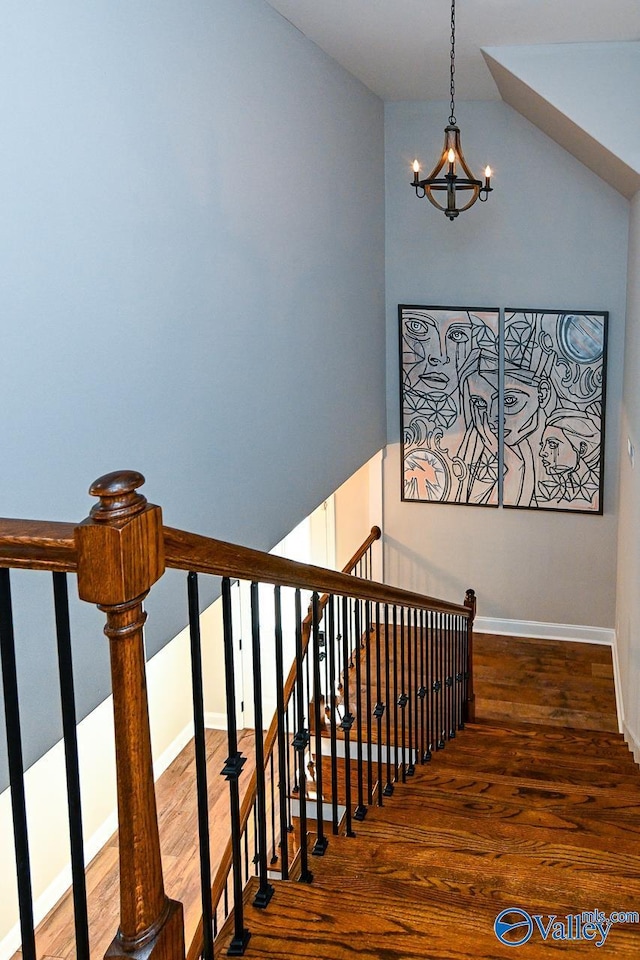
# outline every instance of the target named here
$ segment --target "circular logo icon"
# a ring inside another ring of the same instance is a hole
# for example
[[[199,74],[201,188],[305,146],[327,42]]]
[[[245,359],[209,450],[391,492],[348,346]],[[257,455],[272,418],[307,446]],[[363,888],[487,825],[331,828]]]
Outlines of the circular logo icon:
[[[494,931],[499,941],[508,946],[520,946],[526,944],[532,936],[533,930],[533,921],[527,912],[518,908],[508,908],[498,915],[494,923]]]

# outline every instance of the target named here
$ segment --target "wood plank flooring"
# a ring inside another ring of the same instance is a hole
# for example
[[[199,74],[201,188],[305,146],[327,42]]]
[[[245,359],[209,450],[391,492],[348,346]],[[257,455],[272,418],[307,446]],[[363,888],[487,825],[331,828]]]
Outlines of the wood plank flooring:
[[[610,650],[591,645],[476,635],[475,667],[478,720],[423,766],[378,807],[370,808],[364,823],[353,823],[358,837],[332,836],[324,858],[311,857],[314,885],[273,881],[278,893],[264,912],[247,907],[247,922],[253,934],[246,957],[339,960],[356,954],[365,960],[489,958],[514,957],[513,947],[501,946],[492,930],[496,914],[508,906],[561,914],[574,910],[633,909],[640,901],[640,773],[617,731]],[[157,784],[166,893],[184,902],[188,944],[200,916],[193,748],[189,744]],[[115,834],[87,870],[92,957],[101,959],[118,926],[118,840]],[[207,731],[214,872],[228,835],[228,797],[224,780],[219,776],[226,754],[225,734]],[[38,956],[72,960],[75,953],[70,895],[65,896],[36,932]],[[523,958],[582,956],[592,945],[533,940],[514,953]],[[640,955],[635,925],[613,928],[606,948],[622,960]],[[244,733],[240,747],[252,765],[252,734]],[[224,955],[225,938],[218,938],[216,954]],[[357,766],[352,762],[352,786],[357,783]],[[355,669],[351,669],[350,690],[354,695]],[[336,784],[343,800],[343,774]]]
[[[193,937],[201,914],[200,879],[195,791],[195,762],[192,742],[185,747],[156,783],[159,826],[165,885],[167,896],[182,901],[185,908],[185,926],[187,942]],[[119,882],[118,837],[116,832],[86,869],[91,957],[98,959],[103,957],[118,928],[119,918]],[[206,730],[212,871],[214,875],[229,836],[228,787],[220,773],[227,755],[226,731]],[[76,957],[71,890],[58,903],[36,929],[36,947],[38,957],[60,960],[72,960]],[[239,738],[239,748],[248,759],[244,769],[248,773],[240,779],[241,797],[248,782],[254,765],[253,754],[254,735],[252,731],[241,731]],[[22,960],[19,951],[12,960]]]
[[[612,742],[612,735],[535,725],[525,731],[517,724],[512,728],[482,722],[468,727],[465,732],[397,788],[381,807],[371,807],[364,822],[354,825],[357,837],[331,836],[325,857],[313,859],[314,883],[310,886],[275,882],[276,894],[266,911],[247,907],[246,923],[253,934],[246,957],[265,959],[314,957],[318,960],[345,960],[350,957],[392,960],[463,960],[490,960],[517,955],[525,959],[583,956],[596,949],[592,942],[544,940],[537,926],[529,942],[515,951],[497,940],[493,923],[500,912],[514,906],[546,919],[553,915],[560,919],[587,911],[636,911],[640,902],[640,773],[620,738]],[[640,956],[640,922],[611,925],[603,954],[626,960]],[[227,944],[223,937],[215,948],[222,957]],[[544,779],[529,776],[529,769],[544,771]],[[514,762],[524,756],[529,768]]]
[[[617,729],[610,651],[606,647],[479,635],[476,639],[477,719],[403,783],[396,783],[394,795],[369,808],[365,821],[353,824],[357,837],[331,836],[324,858],[310,858],[315,880],[311,886],[273,881],[277,891],[266,911],[251,907],[252,890],[248,889],[245,921],[252,934],[246,956],[263,960],[345,960],[355,955],[362,960],[495,960],[506,957],[539,960],[600,955],[593,941],[558,939],[561,935],[576,935],[577,926],[548,928],[550,915],[560,920],[589,911],[636,911],[640,902],[640,772]],[[546,940],[534,920],[531,940],[516,949],[499,941],[493,928],[498,913],[516,907],[540,917]],[[640,923],[616,923],[607,928],[602,954],[624,960],[640,957]],[[224,956],[230,937],[222,935],[216,943],[216,956]],[[323,793],[327,796],[329,758],[323,757]],[[351,761],[351,781],[356,783],[357,763]],[[344,800],[344,773],[336,783]]]

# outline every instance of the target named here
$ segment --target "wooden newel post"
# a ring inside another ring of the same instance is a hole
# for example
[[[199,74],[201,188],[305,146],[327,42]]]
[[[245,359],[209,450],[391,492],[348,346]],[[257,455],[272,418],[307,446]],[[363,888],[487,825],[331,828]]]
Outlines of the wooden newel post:
[[[465,596],[464,605],[470,609],[471,613],[468,622],[467,666],[468,676],[466,686],[467,694],[465,704],[465,722],[475,723],[476,716],[474,687],[473,666],[473,630],[476,611],[476,595],[474,589],[467,589]]]
[[[143,638],[144,613],[143,600],[164,571],[164,551],[161,509],[136,491],[145,481],[140,473],[120,471],[99,478],[90,489],[90,494],[100,498],[87,519],[75,529],[78,560],[78,588],[81,599],[96,604],[106,615],[105,634],[109,637],[115,730],[119,833],[120,883],[120,927],[105,957],[137,957],[149,960],[184,960],[183,905],[167,898],[164,891],[151,751]]]

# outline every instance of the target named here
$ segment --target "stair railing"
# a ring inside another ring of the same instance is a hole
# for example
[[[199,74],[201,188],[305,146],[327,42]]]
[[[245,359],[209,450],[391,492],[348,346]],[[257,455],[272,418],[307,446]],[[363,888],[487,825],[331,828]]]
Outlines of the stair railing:
[[[306,803],[310,780],[315,783],[315,822],[312,855],[321,856],[327,845],[321,762],[329,740],[332,830],[342,828],[337,806],[337,760],[344,759],[344,814],[347,833],[352,833],[351,748],[355,723],[357,801],[352,818],[362,820],[373,801],[381,805],[399,779],[405,779],[473,715],[473,688],[470,664],[475,597],[469,590],[464,605],[451,604],[358,577],[299,563],[164,526],[160,510],[137,492],[145,479],[139,474],[121,471],[98,479],[89,491],[100,500],[81,525],[0,520],[0,643],[24,960],[36,960],[9,568],[17,567],[53,571],[61,682],[67,686],[68,720],[64,725],[78,959],[89,958],[74,718],[65,574],[77,574],[79,597],[104,611],[110,648],[116,745],[120,872],[120,925],[106,956],[184,960],[183,904],[165,896],[151,755],[143,640],[144,598],[168,566],[186,571],[193,670],[194,721],[203,922],[189,949],[189,958],[201,955],[211,960],[221,901],[223,917],[232,912],[229,955],[242,955],[250,935],[244,924],[243,890],[252,872],[256,906],[266,907],[272,895],[271,873],[310,881],[307,830],[313,819]],[[227,717],[228,757],[222,771],[229,783],[231,838],[211,886],[198,581],[200,575],[221,577]],[[231,597],[232,578],[250,582],[255,730],[254,772],[242,798],[239,782],[246,759],[239,751],[235,704],[234,625]],[[276,715],[263,738],[263,663],[275,661]],[[261,637],[258,584],[273,585],[274,637]],[[286,650],[293,643],[296,661],[284,679]],[[302,591],[312,591],[310,613],[303,619]]]

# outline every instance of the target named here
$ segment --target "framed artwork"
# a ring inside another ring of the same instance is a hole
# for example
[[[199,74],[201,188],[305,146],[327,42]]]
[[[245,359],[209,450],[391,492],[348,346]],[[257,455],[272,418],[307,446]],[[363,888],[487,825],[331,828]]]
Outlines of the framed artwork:
[[[402,499],[406,501],[451,503],[602,514],[607,331],[608,313],[506,308],[502,323],[500,309],[411,305],[399,305],[402,456]]]
[[[503,506],[602,514],[605,384],[608,313],[546,311],[506,309],[504,323],[504,385]]]
[[[402,433],[403,499],[411,501],[432,501],[487,506],[498,506],[499,334],[499,309],[399,305],[401,350],[400,365]]]

